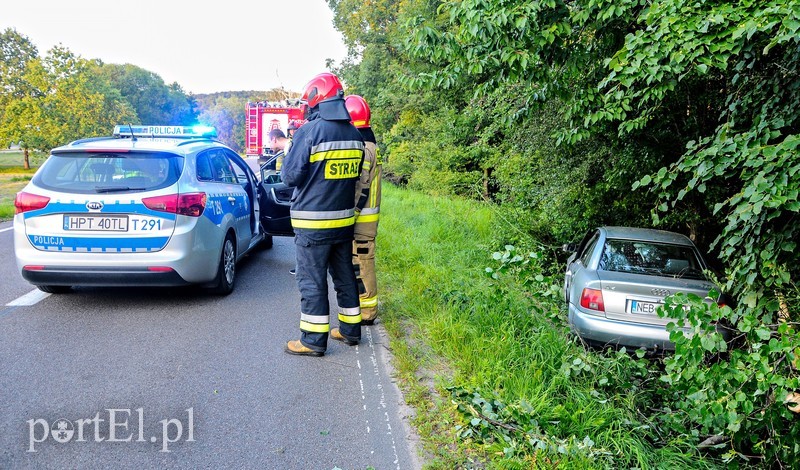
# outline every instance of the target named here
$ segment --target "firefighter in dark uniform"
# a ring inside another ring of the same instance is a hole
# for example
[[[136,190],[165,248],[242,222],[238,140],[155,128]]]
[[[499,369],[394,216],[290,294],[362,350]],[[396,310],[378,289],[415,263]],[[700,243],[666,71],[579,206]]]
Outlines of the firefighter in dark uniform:
[[[342,84],[334,74],[322,73],[305,85],[303,97],[308,107],[308,122],[295,131],[290,149],[284,159],[282,177],[285,184],[295,187],[290,212],[296,247],[296,278],[301,295],[300,340],[288,341],[285,352],[298,355],[322,356],[326,350],[329,333],[332,338],[353,346],[360,341],[361,333],[360,326],[361,320],[358,289],[351,259],[354,236],[356,183],[360,175],[365,145],[360,133],[350,122],[350,117],[346,109]],[[327,276],[330,271],[337,297],[339,328],[330,329],[328,289]]]
[[[376,140],[370,124],[371,112],[364,98],[358,95],[345,96],[345,103],[353,124],[361,133],[365,143],[365,153],[361,176],[357,185],[355,237],[353,248],[353,261],[359,289],[362,325],[372,325],[377,317],[378,298],[375,268],[375,241],[377,234],[380,207],[382,163],[378,155]]]

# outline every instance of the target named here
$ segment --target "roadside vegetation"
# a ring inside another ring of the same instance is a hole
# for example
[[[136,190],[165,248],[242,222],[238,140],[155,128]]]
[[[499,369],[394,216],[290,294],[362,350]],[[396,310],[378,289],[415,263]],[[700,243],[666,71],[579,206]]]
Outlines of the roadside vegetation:
[[[422,435],[429,468],[711,468],[722,466],[721,453],[702,454],[695,444],[670,428],[671,398],[663,389],[661,362],[621,351],[589,351],[569,335],[560,284],[563,280],[556,250],[521,234],[494,209],[482,203],[451,197],[433,197],[387,184],[384,195],[377,258],[382,301],[381,316],[391,337],[402,386],[411,405],[418,411],[414,423]]]
[[[652,367],[659,393],[651,399],[648,391],[636,395],[638,419],[624,418],[648,428],[618,428],[622,434],[643,435],[659,449],[714,446],[722,462],[732,466],[797,467],[800,463],[800,390],[798,317],[800,260],[800,98],[800,0],[746,0],[735,2],[667,0],[580,0],[576,1],[470,0],[451,2],[420,0],[329,0],[335,23],[349,47],[350,55],[336,70],[348,85],[348,92],[363,95],[373,108],[373,123],[385,160],[384,175],[398,184],[436,197],[460,196],[497,208],[510,223],[496,226],[500,241],[486,251],[503,253],[504,238],[533,239],[549,247],[580,239],[586,230],[602,225],[650,227],[676,231],[689,236],[710,258],[720,286],[733,301],[726,307],[707,307],[698,299],[678,297],[669,302],[670,315],[695,332],[690,340],[673,331],[677,352]],[[482,382],[480,396],[490,401],[499,393],[503,403],[515,403],[506,383]],[[736,328],[735,342],[727,343],[707,327],[718,319]],[[587,380],[599,382],[604,375],[595,364],[577,356],[575,366],[593,364]],[[481,313],[483,298],[470,296],[459,309]],[[622,459],[619,465],[667,466],[649,456],[634,464]],[[506,292],[496,300],[511,316],[514,307],[502,302],[516,297]],[[572,434],[560,435],[534,413],[538,426],[566,440]],[[614,448],[604,438],[589,436],[599,449]],[[534,296],[545,288],[533,281],[526,287]],[[498,369],[517,364],[496,356]],[[430,290],[450,278],[430,279]],[[548,416],[566,428],[570,420]]]
[[[0,221],[10,220],[14,214],[14,201],[16,193],[22,189],[32,177],[44,157],[39,155],[34,155],[31,159],[31,168],[25,169],[21,164],[23,158],[22,152],[12,151],[0,152]]]

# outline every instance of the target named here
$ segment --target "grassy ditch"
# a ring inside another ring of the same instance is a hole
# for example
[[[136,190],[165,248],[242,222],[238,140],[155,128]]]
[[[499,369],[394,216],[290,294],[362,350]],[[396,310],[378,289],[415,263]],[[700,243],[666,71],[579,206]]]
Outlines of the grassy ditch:
[[[510,245],[502,234],[516,232],[485,204],[430,196],[386,185],[383,198],[377,258],[382,304],[381,316],[390,334],[400,379],[408,401],[417,411],[414,422],[421,435],[430,468],[710,468],[718,463],[661,429],[657,414],[662,411],[658,398],[658,363],[642,361],[624,352],[591,352],[570,338],[565,322],[566,312],[560,296],[560,267],[551,260],[553,255],[529,240]]]

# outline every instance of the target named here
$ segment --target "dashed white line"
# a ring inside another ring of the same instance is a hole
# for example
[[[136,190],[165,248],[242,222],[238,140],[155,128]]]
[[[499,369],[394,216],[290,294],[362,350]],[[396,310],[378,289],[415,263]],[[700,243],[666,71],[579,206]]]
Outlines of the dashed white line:
[[[371,331],[368,327],[366,330],[367,341],[370,349],[370,359],[372,360],[374,373],[377,378],[377,387],[380,392],[380,396],[379,403],[382,408],[386,409],[386,399],[382,382],[375,349],[375,345]],[[400,470],[399,459],[398,453],[394,436],[392,432],[389,415],[387,411],[384,412],[387,429],[386,434],[390,436],[391,445],[394,455],[394,460],[393,462],[396,466],[397,470]]]
[[[40,290],[35,289],[30,292],[6,304],[6,306],[32,306],[51,295]]]

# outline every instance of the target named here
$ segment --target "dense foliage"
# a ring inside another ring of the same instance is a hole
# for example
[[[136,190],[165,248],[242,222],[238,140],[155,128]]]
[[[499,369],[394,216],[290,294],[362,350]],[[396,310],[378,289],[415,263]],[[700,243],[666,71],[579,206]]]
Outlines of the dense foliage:
[[[690,340],[674,332],[678,350],[663,372],[664,412],[668,412],[671,432],[693,446],[711,439],[729,461],[796,464],[799,458],[797,417],[784,402],[800,389],[798,381],[797,288],[800,193],[800,0],[743,0],[735,2],[666,0],[494,0],[361,2],[329,0],[338,25],[351,47],[349,60],[338,70],[351,88],[365,95],[379,117],[376,123],[388,163],[385,172],[395,181],[434,193],[484,197],[500,204],[522,229],[546,245],[577,238],[585,229],[602,224],[652,226],[684,232],[711,254],[721,285],[735,302],[724,308],[708,307],[696,299],[677,298],[669,314],[698,331]],[[734,344],[727,344],[705,328],[710,320],[720,320],[736,329]]]

